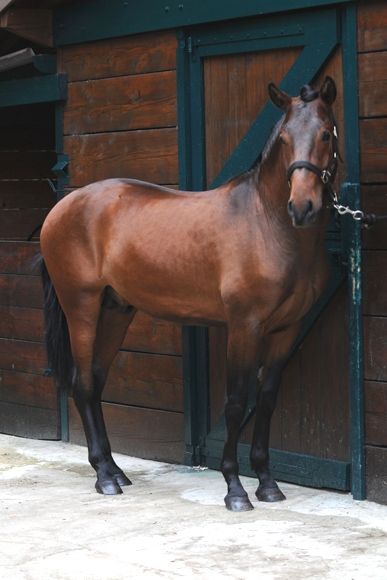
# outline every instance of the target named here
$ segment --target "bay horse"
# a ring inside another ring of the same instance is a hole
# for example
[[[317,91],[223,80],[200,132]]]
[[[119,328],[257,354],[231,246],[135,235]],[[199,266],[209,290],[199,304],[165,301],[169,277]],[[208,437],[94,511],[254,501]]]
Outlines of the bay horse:
[[[260,375],[260,388],[257,394],[256,419],[251,451],[251,464],[259,479],[256,495],[260,501],[274,502],[285,498],[270,473],[268,448],[270,421],[274,409],[282,369],[298,333],[301,320],[322,293],[328,277],[328,267],[324,249],[324,233],[329,216],[326,184],[334,178],[337,162],[337,137],[332,106],[336,96],[336,85],[330,77],[326,77],[319,90],[305,84],[298,97],[291,97],[272,83],[267,87],[270,98],[283,112],[259,159],[250,170],[212,190],[193,193],[173,190],[149,183],[127,179],[108,179],[82,187],[62,199],[47,216],[41,232],[42,273],[45,299],[46,338],[49,364],[61,386],[71,388],[86,434],[89,460],[97,475],[96,488],[99,493],[110,495],[122,493],[121,487],[132,483],[113,460],[101,408],[101,395],[110,366],[138,309],[159,318],[191,325],[226,325],[228,333],[225,418],[227,430],[221,469],[227,484],[226,507],[234,512],[254,509],[238,476],[237,445],[245,410],[249,385]]]

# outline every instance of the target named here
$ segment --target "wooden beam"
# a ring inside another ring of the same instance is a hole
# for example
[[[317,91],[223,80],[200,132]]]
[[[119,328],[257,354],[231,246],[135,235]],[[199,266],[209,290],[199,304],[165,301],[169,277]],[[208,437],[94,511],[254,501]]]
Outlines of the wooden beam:
[[[4,29],[18,36],[29,40],[37,44],[45,46],[53,46],[52,21],[52,10],[46,9],[9,9],[2,13],[0,17],[0,28]]]

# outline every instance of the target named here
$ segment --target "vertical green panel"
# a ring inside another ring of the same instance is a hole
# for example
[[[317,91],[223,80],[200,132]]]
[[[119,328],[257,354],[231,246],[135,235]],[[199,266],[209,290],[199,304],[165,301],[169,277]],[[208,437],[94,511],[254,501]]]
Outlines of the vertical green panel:
[[[351,486],[353,497],[358,500],[365,499],[365,461],[364,438],[364,404],[363,383],[364,379],[363,364],[364,349],[363,342],[362,307],[362,264],[360,223],[355,221],[350,217],[341,218],[346,221],[345,226],[345,237],[347,243],[349,274],[350,320],[350,387],[352,475]],[[343,10],[343,50],[345,130],[347,170],[347,182],[342,187],[343,202],[355,209],[360,208],[360,145],[358,119],[358,103],[357,99],[358,87],[357,60],[357,19],[356,6],[352,5]]]

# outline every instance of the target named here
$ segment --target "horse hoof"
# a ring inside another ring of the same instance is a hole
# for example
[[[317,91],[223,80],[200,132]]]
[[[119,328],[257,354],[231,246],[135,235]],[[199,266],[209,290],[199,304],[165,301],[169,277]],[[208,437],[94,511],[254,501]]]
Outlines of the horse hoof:
[[[124,473],[114,474],[114,478],[116,482],[120,487],[124,486],[128,486],[132,485],[132,483],[127,476]]]
[[[259,501],[268,502],[276,502],[285,500],[286,496],[282,493],[278,486],[273,487],[264,487],[260,485],[256,492],[256,496]]]
[[[95,488],[98,493],[105,495],[116,495],[121,494],[123,493],[121,489],[119,484],[117,483],[115,479],[111,480],[97,481],[95,485]]]
[[[226,507],[229,510],[235,512],[249,511],[254,509],[254,508],[249,499],[247,495],[245,496],[232,496],[226,495],[224,499]]]

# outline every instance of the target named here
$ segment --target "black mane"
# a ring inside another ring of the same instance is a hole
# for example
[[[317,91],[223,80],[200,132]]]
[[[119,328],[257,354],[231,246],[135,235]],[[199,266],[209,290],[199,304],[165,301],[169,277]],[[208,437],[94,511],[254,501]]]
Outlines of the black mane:
[[[309,85],[307,84],[300,89],[300,97],[302,101],[306,103],[310,102],[314,100],[318,97],[319,93]]]

